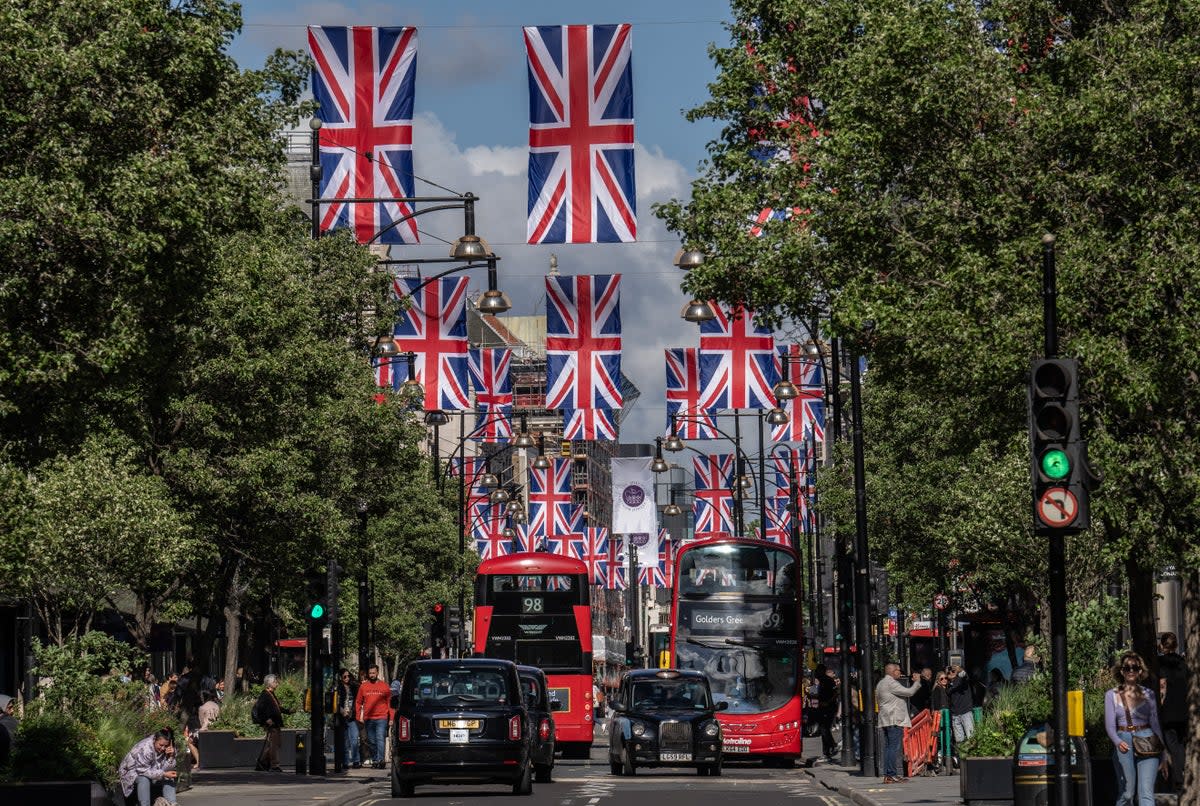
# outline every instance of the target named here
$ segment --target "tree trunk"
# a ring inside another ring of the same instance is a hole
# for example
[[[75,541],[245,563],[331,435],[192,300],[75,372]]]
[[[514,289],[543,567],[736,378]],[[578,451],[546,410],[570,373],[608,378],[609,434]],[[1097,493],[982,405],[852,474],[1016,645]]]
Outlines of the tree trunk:
[[[224,681],[226,693],[230,695],[235,693],[235,676],[238,665],[238,649],[240,641],[241,624],[239,602],[241,598],[231,595],[224,606],[223,612],[225,619],[225,631],[226,635]]]
[[[1155,628],[1155,605],[1154,574],[1152,569],[1143,568],[1135,557],[1131,557],[1126,560],[1126,571],[1129,582],[1128,591],[1128,599],[1130,634],[1133,648],[1152,668],[1156,668],[1157,650],[1157,638]]]
[[[1200,571],[1190,570],[1183,573],[1184,652],[1189,674],[1189,682],[1187,702],[1189,739],[1186,752],[1183,787],[1178,806],[1200,806]]]

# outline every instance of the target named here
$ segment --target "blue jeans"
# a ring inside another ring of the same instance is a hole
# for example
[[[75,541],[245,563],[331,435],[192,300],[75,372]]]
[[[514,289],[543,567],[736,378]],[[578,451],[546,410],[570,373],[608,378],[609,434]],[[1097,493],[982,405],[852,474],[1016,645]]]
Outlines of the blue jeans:
[[[388,722],[387,718],[365,720],[365,726],[368,744],[373,760],[377,763],[384,763],[385,743]]]
[[[345,726],[344,745],[344,765],[349,766],[356,763],[361,763],[359,733],[358,723],[352,719],[344,719]]]
[[[157,781],[151,781],[147,776],[138,776],[135,781],[133,793],[127,799],[127,803],[133,803],[139,806],[150,806],[158,795],[163,797],[173,804],[177,803],[174,780],[164,778]]]
[[[1160,757],[1136,758],[1132,748],[1132,735],[1148,736],[1153,734],[1149,728],[1132,733],[1127,731],[1117,731],[1118,738],[1130,747],[1125,753],[1121,753],[1118,748],[1114,747],[1114,765],[1116,769],[1118,792],[1116,806],[1132,806],[1135,802],[1135,793],[1137,806],[1154,806],[1155,800],[1154,789],[1160,763]]]
[[[890,777],[901,777],[901,755],[903,731],[902,726],[884,726],[883,730],[885,743],[884,762],[884,775]]]

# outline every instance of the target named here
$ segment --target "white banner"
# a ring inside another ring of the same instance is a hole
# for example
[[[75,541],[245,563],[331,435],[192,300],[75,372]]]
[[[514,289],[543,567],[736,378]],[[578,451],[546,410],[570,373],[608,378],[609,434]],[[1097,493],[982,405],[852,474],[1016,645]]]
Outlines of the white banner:
[[[658,566],[660,542],[657,532],[649,533],[638,532],[627,535],[627,541],[636,549],[639,568],[649,568]]]
[[[635,458],[613,458],[611,462],[613,511],[610,533],[629,535],[637,534],[656,535],[658,530],[656,504],[654,498],[654,475],[650,468],[651,459],[647,457]],[[639,554],[639,563],[643,560]]]

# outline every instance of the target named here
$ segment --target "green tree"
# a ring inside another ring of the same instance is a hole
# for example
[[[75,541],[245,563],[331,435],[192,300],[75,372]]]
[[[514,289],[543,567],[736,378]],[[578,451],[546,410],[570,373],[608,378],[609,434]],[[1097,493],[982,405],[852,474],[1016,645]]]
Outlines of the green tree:
[[[1091,3],[1015,0],[966,4],[845,0],[733,0],[732,43],[711,50],[719,69],[710,100],[688,114],[727,122],[689,201],[661,205],[657,212],[686,243],[705,249],[711,260],[686,278],[686,290],[782,317],[827,319],[830,333],[856,339],[869,358],[867,421],[871,531],[876,550],[930,586],[938,584],[939,562],[920,566],[915,557],[963,554],[964,572],[987,585],[1045,579],[1043,543],[1030,534],[1023,391],[1029,361],[1041,353],[1040,238],[1048,231],[1057,235],[1060,354],[1079,358],[1084,372],[1082,402],[1092,461],[1108,478],[1093,502],[1094,532],[1070,539],[1069,550],[1088,583],[1073,585],[1076,601],[1093,599],[1096,581],[1117,570],[1130,580],[1130,619],[1136,646],[1152,656],[1152,570],[1168,562],[1186,570],[1188,597],[1198,596],[1197,480],[1196,385],[1200,237],[1191,222],[1198,205],[1200,8],[1161,0]],[[795,208],[791,220],[768,223],[762,238],[747,237],[747,220],[765,206]],[[1194,673],[1200,671],[1200,642],[1187,648]],[[837,525],[852,523],[843,495]],[[775,159],[755,159],[765,144],[775,149]],[[821,501],[838,503],[833,489]]]

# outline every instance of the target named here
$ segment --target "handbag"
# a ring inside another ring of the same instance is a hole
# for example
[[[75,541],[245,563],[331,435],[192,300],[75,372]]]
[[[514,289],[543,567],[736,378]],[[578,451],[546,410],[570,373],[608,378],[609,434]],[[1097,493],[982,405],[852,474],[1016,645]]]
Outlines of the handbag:
[[[1140,758],[1157,757],[1161,755],[1165,748],[1158,734],[1152,733],[1148,736],[1132,736],[1132,748],[1136,757]],[[1132,726],[1133,722],[1127,702],[1123,693],[1120,694],[1126,717],[1126,726]]]

